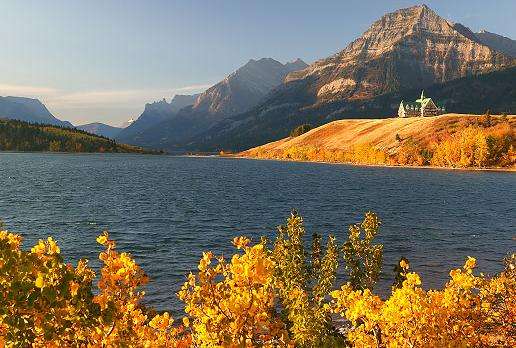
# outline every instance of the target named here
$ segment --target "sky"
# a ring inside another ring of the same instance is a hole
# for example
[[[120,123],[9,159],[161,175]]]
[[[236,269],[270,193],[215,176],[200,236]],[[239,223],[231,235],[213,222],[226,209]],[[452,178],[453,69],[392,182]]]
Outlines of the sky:
[[[70,121],[76,125],[97,121],[118,126],[128,119],[138,117],[146,103],[165,98],[169,100],[175,94],[192,94],[203,90],[217,82],[252,58],[271,57],[282,62],[290,61],[298,57],[309,63],[337,52],[365,31],[371,23],[389,11],[422,3],[414,1],[396,0],[391,1],[359,0],[255,0],[118,0],[0,0],[0,94],[39,98],[57,118]],[[474,31],[483,29],[516,39],[516,0],[476,0],[434,1],[426,0],[426,4],[444,18],[468,26]]]

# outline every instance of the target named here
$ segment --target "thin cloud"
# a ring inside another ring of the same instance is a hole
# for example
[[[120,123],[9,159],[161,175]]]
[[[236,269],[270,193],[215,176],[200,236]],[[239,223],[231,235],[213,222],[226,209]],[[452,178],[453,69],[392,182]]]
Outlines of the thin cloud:
[[[175,89],[174,91],[177,93],[178,92],[183,92],[202,91],[207,89],[213,85],[211,84],[202,84],[198,85],[195,85],[187,86]]]
[[[138,105],[164,98],[169,99],[175,94],[182,93],[196,93],[204,90],[211,86],[211,84],[202,84],[192,85],[169,89],[139,89],[117,90],[98,90],[74,92],[67,92],[51,87],[29,86],[20,85],[0,84],[0,95],[8,95],[29,97],[42,99],[48,106],[61,108],[66,107],[71,107],[106,106],[113,107],[117,106],[124,107],[131,105]]]
[[[51,96],[56,95],[60,92],[57,89],[50,87],[30,86],[22,85],[0,84],[0,95],[7,96],[7,95],[14,96],[20,96],[27,97],[40,98],[46,96]]]
[[[130,118],[135,118],[143,111],[145,104],[151,102],[165,98],[169,100],[176,94],[192,94],[202,92],[213,84],[199,84],[167,89],[137,89],[115,90],[95,90],[70,92],[51,87],[4,84],[0,84],[0,95],[20,96],[40,99],[57,118],[68,120],[75,124],[81,124],[96,121],[117,125]]]

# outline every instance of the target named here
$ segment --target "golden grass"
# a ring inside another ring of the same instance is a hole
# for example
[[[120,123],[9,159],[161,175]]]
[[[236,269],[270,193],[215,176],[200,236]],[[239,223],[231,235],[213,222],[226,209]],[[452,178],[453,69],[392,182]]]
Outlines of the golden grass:
[[[407,151],[407,144],[416,144],[419,149],[432,149],[438,144],[452,137],[456,132],[460,132],[472,125],[482,127],[491,134],[499,129],[510,129],[513,134],[516,127],[516,115],[510,115],[504,118],[500,116],[492,116],[488,126],[484,115],[447,114],[434,117],[393,118],[383,119],[351,119],[335,121],[311,130],[306,133],[294,138],[289,137],[244,151],[238,155],[246,157],[273,158],[281,159],[285,157],[278,154],[287,153],[293,149],[315,149],[319,151],[348,152],[359,147],[367,145],[391,156],[399,157],[400,152]],[[405,164],[403,163],[389,163],[393,164]]]

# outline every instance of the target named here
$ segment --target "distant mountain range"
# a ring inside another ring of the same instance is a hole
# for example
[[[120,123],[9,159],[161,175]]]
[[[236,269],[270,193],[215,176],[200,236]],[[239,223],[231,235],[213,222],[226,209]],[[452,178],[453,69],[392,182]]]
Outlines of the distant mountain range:
[[[0,95],[0,118],[19,120],[33,123],[48,124],[66,127],[74,127],[69,121],[62,121],[53,116],[43,103],[37,99],[11,96],[1,97]]]
[[[119,134],[122,129],[123,128],[107,125],[103,123],[95,122],[96,123],[92,123],[76,126],[75,128],[85,131],[89,133],[103,136],[109,138],[113,139]]]
[[[304,68],[308,65],[299,59],[283,64],[271,58],[264,58],[257,60],[252,59],[227,77],[204,92],[197,96],[192,96],[194,100],[187,100],[184,95],[182,100],[191,102],[191,104],[177,111],[172,108],[174,100],[169,104],[164,101],[152,104],[148,104],[144,112],[135,123],[119,134],[117,139],[124,142],[155,148],[164,148],[170,150],[177,149],[181,151],[185,142],[206,131],[219,122],[239,113],[243,112],[254,106],[276,87],[282,83],[284,79],[290,72]],[[131,132],[138,125],[138,133]],[[139,125],[145,123],[145,128]]]
[[[136,120],[132,122],[117,135],[117,140],[130,142],[134,144],[139,143],[144,143],[143,139],[145,139],[147,130],[155,125],[175,116],[179,110],[193,104],[198,96],[198,94],[193,95],[175,95],[169,104],[165,99],[155,102],[146,104],[144,111]]]
[[[94,134],[110,138],[114,138],[122,129],[122,128],[110,126],[102,123],[93,123],[77,126],[67,121],[63,121],[55,117],[40,100],[31,98],[10,96],[2,97],[0,95],[0,119],[16,120],[23,121],[35,124],[44,124],[70,128],[75,128]]]

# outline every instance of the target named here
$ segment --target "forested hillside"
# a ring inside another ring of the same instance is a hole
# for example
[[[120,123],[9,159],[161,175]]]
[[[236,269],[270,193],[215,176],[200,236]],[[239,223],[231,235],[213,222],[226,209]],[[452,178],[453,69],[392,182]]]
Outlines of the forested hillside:
[[[100,136],[94,135],[80,130],[50,125],[33,124],[22,121],[0,119],[0,151],[39,151],[62,152],[106,152],[129,153],[143,153],[148,152],[141,148],[124,144],[118,144],[114,140]]]

